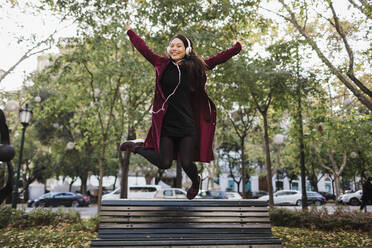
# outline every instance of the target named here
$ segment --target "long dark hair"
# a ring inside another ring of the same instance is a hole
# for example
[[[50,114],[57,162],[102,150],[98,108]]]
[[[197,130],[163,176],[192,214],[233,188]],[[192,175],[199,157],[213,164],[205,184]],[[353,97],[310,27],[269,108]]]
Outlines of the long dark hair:
[[[192,49],[192,51],[190,55],[185,55],[184,61],[183,59],[180,64],[182,69],[187,72],[187,79],[191,90],[194,91],[200,87],[205,77],[205,73],[207,66],[202,58],[194,52],[193,42],[189,39]],[[173,37],[172,37],[171,41],[176,38],[181,39],[186,49],[188,47],[188,43],[186,38],[183,34],[178,34]]]

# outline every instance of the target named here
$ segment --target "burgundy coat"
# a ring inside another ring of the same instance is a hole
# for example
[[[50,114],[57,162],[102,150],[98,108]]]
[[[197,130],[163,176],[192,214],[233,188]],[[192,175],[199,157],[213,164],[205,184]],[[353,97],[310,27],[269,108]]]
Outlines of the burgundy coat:
[[[194,119],[197,133],[194,161],[209,162],[214,159],[212,147],[214,137],[216,121],[216,106],[208,96],[205,90],[206,76],[204,76],[202,84],[199,90],[192,92],[191,101],[194,115]],[[164,106],[165,111],[160,111],[165,99],[160,82],[163,73],[165,69],[170,62],[170,58],[166,56],[162,57],[154,53],[138,35],[133,30],[128,30],[127,34],[135,48],[153,65],[156,71],[156,81],[155,92],[152,111],[155,112],[159,111],[158,113],[152,113],[152,124],[144,143],[144,148],[151,148],[158,152],[160,148],[160,141],[162,126],[162,122],[168,106],[166,102]],[[212,57],[205,60],[205,62],[209,70],[213,69],[216,65],[224,63],[233,56],[237,54],[241,51],[241,45],[238,41],[234,46]]]

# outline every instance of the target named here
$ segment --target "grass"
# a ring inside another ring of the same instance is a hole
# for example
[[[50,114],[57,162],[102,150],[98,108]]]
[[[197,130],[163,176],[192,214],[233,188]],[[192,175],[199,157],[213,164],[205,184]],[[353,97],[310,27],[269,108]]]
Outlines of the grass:
[[[312,230],[304,228],[285,227],[273,226],[272,229],[273,235],[281,239],[283,248],[306,248],[319,247],[326,248],[353,248],[360,247],[365,248],[372,247],[372,230],[369,232],[337,230],[331,231]]]
[[[91,240],[96,238],[97,234],[95,230],[96,224],[96,219],[83,220],[79,223],[75,224],[62,223],[56,226],[40,226],[20,229],[8,227],[1,230],[0,235],[0,247],[8,248],[13,247],[23,248],[46,247],[66,248],[81,247],[89,247]],[[317,247],[326,247],[333,248],[338,247],[342,248],[361,247],[365,248],[372,247],[372,232],[348,231],[327,231],[313,230],[302,228],[272,226],[272,230],[274,235],[282,240],[283,248],[293,248],[302,247],[306,248]]]
[[[12,247],[23,248],[46,247],[61,248],[84,247],[89,247],[91,240],[97,237],[97,233],[95,231],[95,226],[96,224],[94,219],[87,220],[83,220],[79,223],[73,224],[62,223],[55,226],[51,225],[47,226],[40,226],[22,229],[9,227],[1,230],[0,235],[0,247],[8,248]]]

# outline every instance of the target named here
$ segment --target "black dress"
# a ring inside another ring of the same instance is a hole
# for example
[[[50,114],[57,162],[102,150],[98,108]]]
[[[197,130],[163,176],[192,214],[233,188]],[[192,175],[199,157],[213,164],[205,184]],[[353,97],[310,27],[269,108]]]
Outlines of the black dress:
[[[174,94],[168,99],[168,108],[163,120],[162,128],[162,132],[161,136],[173,137],[177,137],[194,136],[196,133],[195,124],[193,116],[192,106],[190,101],[191,97],[190,98],[191,91],[187,81],[186,73],[185,73],[180,66],[181,74],[181,82]],[[174,89],[176,88],[179,81],[179,73],[177,67],[174,63],[170,62],[164,72],[161,81],[161,86],[165,96],[166,97],[173,93]]]

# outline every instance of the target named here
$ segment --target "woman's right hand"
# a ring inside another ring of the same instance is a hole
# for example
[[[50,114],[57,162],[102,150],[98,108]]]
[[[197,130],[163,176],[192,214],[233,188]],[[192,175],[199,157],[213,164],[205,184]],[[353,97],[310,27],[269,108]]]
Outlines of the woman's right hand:
[[[127,31],[131,29],[130,27],[130,23],[128,19],[126,22],[126,27]]]

